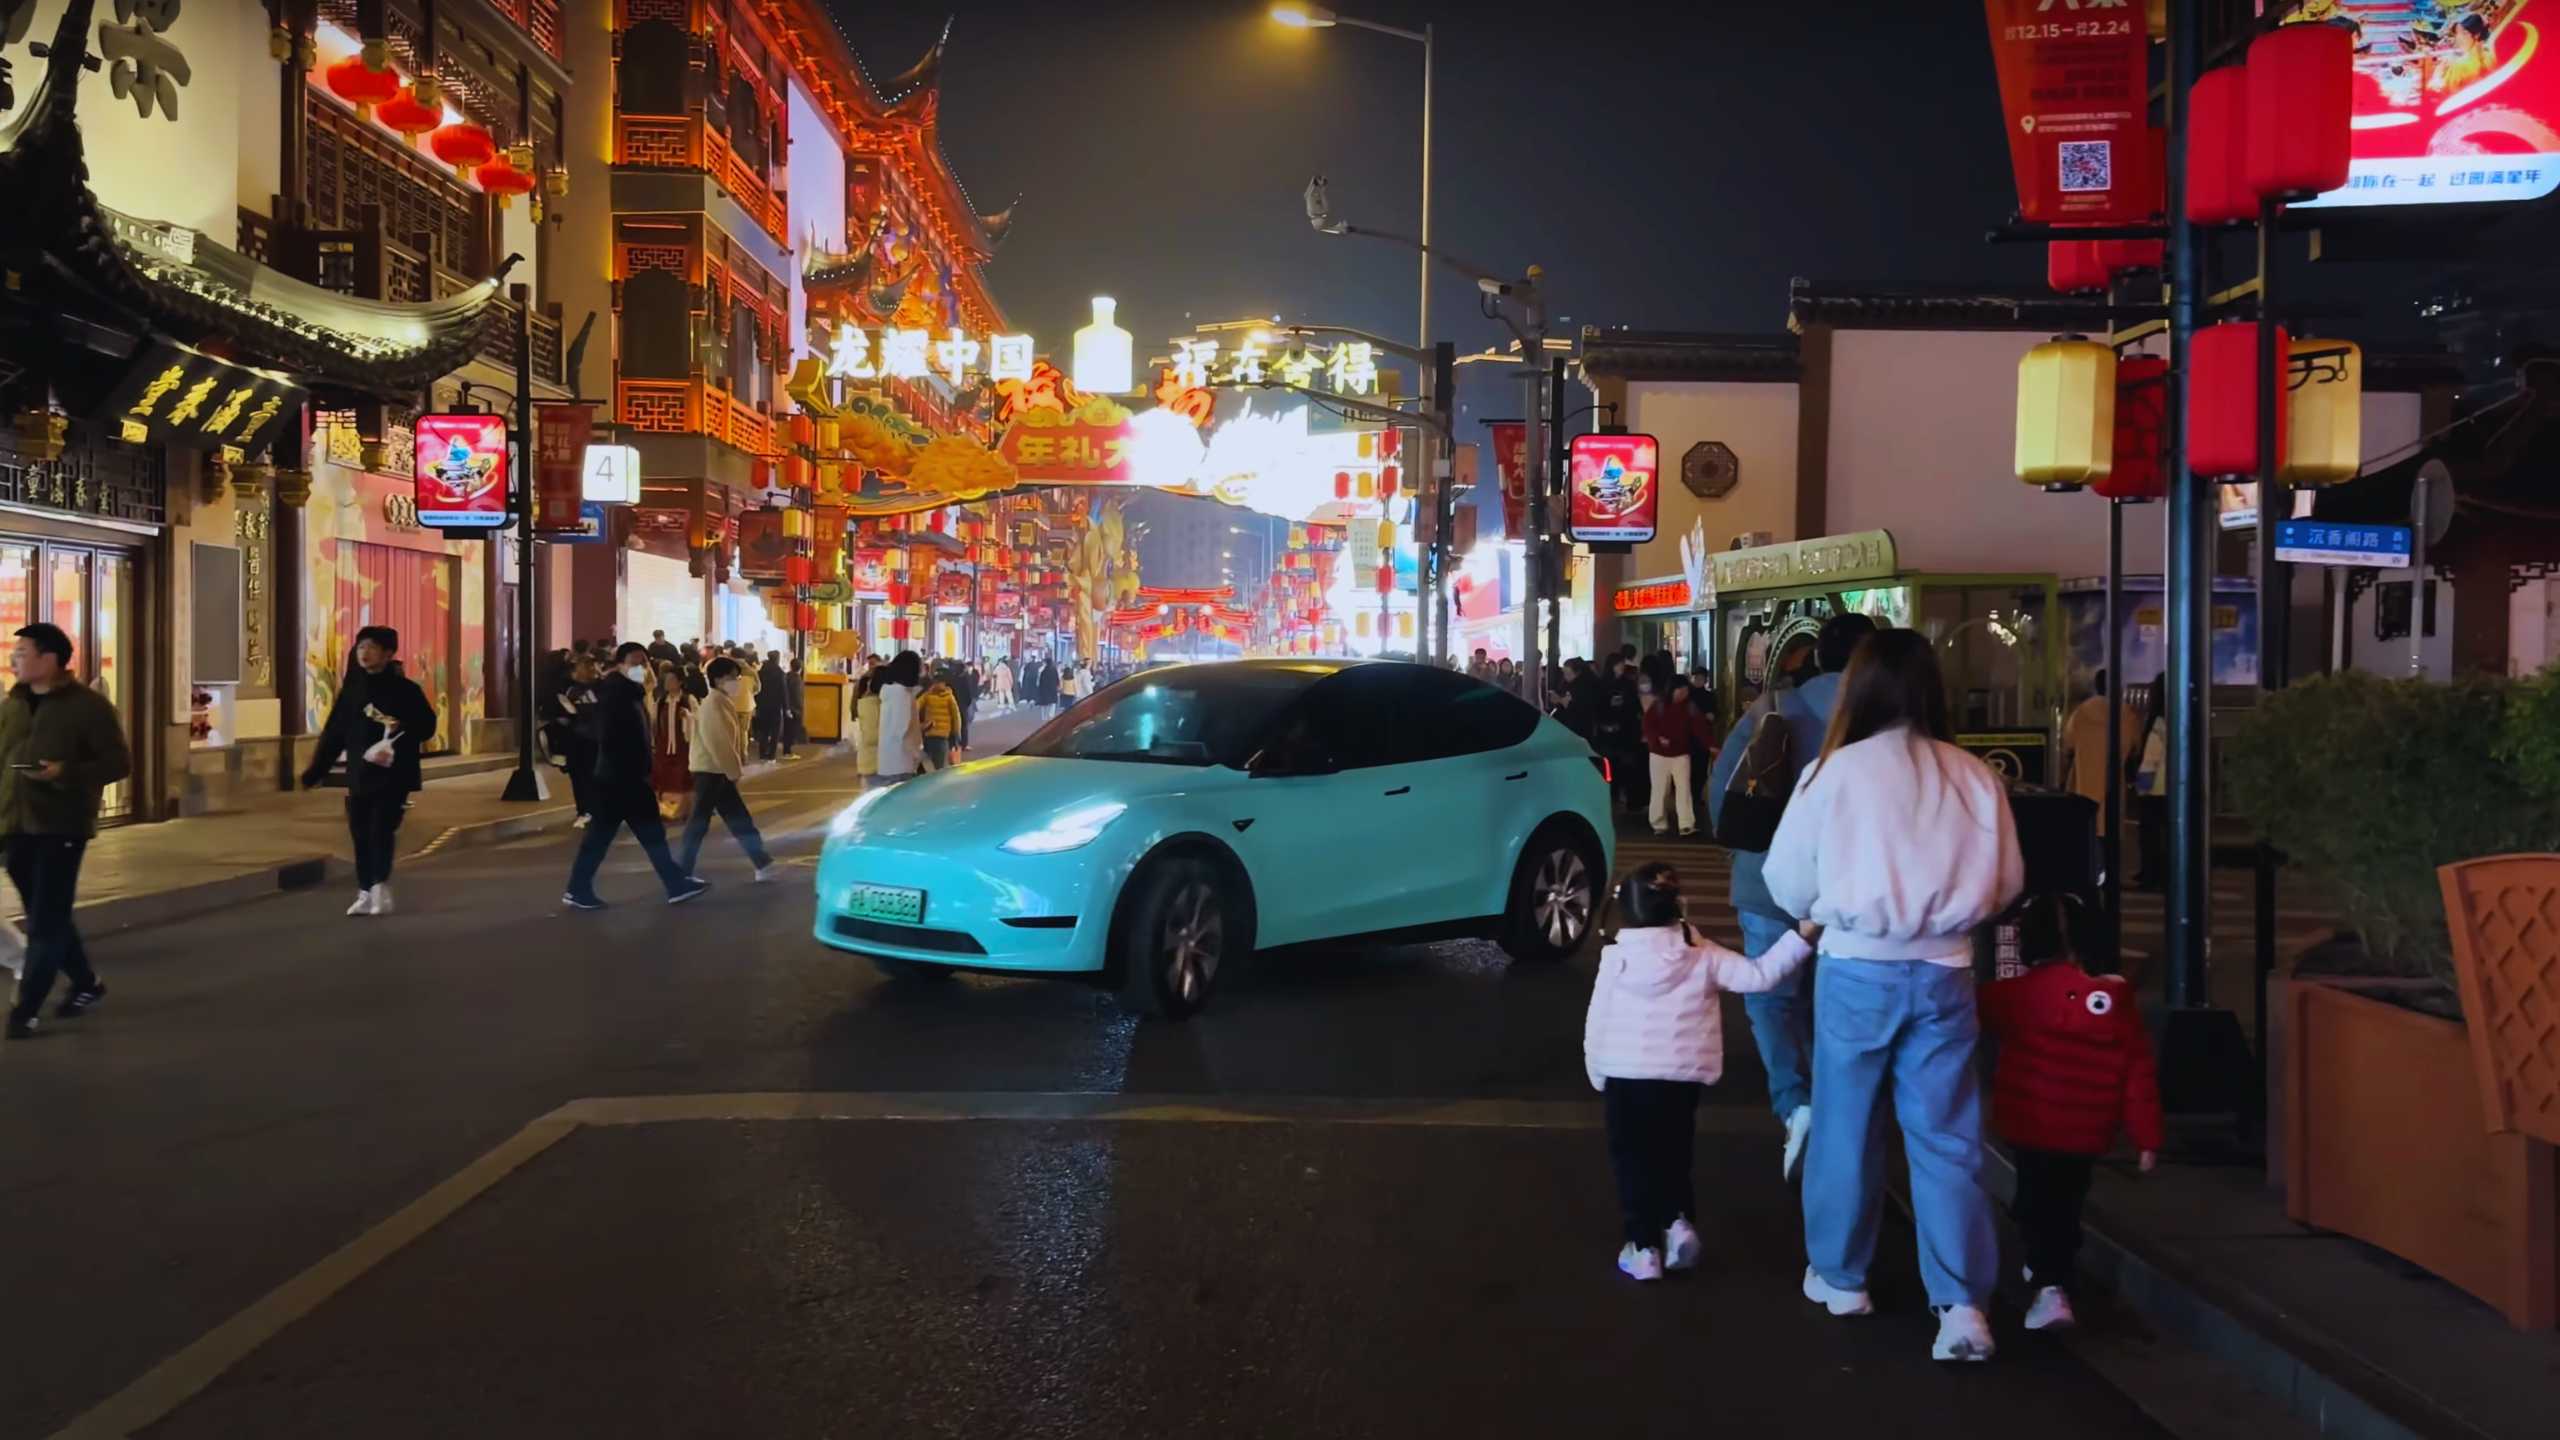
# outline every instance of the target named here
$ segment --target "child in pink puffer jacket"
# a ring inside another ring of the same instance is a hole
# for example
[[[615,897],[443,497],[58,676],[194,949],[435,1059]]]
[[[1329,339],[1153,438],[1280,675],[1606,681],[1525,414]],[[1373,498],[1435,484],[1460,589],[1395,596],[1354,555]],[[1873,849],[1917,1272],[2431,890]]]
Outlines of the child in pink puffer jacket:
[[[1641,867],[1622,884],[1617,897],[1624,925],[1602,954],[1585,1026],[1586,1071],[1604,1097],[1607,1137],[1626,1230],[1617,1266],[1631,1278],[1646,1282],[1695,1264],[1699,1251],[1691,1178],[1696,1106],[1701,1088],[1720,1079],[1722,1068],[1720,991],[1762,992],[1782,982],[1813,953],[1804,933],[1790,933],[1758,958],[1746,956],[1700,936],[1685,923],[1677,873],[1658,862]]]

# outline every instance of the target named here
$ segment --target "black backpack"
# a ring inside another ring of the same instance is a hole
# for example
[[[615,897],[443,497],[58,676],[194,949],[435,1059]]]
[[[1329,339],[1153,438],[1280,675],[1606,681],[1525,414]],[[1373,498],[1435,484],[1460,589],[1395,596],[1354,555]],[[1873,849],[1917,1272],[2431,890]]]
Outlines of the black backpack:
[[[1773,840],[1795,785],[1798,760],[1794,753],[1793,729],[1780,713],[1780,697],[1772,695],[1764,712],[1753,727],[1744,752],[1730,776],[1714,824],[1716,842],[1736,851],[1766,852]]]

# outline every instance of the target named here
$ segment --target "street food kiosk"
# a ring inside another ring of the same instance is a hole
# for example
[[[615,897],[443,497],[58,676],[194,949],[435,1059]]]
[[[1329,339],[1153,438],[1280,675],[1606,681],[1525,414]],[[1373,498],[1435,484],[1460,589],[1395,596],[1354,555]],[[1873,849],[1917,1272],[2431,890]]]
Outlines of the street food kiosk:
[[[1614,591],[1611,611],[1622,620],[1659,627],[1635,637],[1642,649],[1672,649],[1686,668],[1705,668],[1714,678],[1721,718],[1726,727],[1774,681],[1794,674],[1824,621],[1843,612],[1865,613],[1880,625],[1916,629],[1930,638],[1942,662],[1956,742],[2011,778],[2031,785],[2052,783],[2064,695],[2065,648],[2058,577],[2034,573],[1934,573],[1904,570],[1890,532],[1870,531],[1712,553],[1690,574],[1631,582]]]

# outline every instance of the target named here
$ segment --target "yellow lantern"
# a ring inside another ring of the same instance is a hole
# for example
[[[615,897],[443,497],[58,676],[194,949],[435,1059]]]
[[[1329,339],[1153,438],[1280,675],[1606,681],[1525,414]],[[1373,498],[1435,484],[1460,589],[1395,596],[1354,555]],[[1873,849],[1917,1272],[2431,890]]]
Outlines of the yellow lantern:
[[[2112,472],[2117,359],[2111,346],[2083,339],[2058,339],[2035,346],[2019,361],[2015,456],[2015,472],[2022,482],[2043,487],[2078,487]]]
[[[2362,360],[2360,347],[2352,342],[2297,337],[2291,342],[2288,381],[2288,436],[2279,474],[2286,483],[2299,486],[2331,486],[2354,478],[2361,469],[2361,412]]]
[[[1378,526],[1377,543],[1381,551],[1392,549],[1396,543],[1397,531],[1395,523],[1390,520],[1381,520]]]
[[[813,532],[812,516],[808,510],[796,508],[783,510],[782,530],[786,537],[796,539],[809,538]]]

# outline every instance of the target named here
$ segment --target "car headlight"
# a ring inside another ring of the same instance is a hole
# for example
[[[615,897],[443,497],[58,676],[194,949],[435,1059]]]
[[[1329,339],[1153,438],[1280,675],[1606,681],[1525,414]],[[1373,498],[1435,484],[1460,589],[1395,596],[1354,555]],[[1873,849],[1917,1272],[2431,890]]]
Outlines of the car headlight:
[[[833,840],[849,838],[854,832],[863,813],[889,793],[887,786],[867,791],[859,796],[835,816],[828,827],[828,839]]]
[[[1000,849],[1017,854],[1037,855],[1057,853],[1079,848],[1094,841],[1106,826],[1126,811],[1126,805],[1118,802],[1106,802],[1081,808],[1058,815],[1041,828],[1017,835],[1002,843]]]

